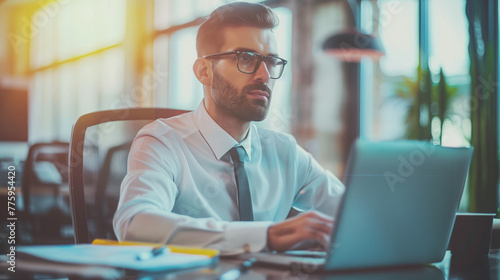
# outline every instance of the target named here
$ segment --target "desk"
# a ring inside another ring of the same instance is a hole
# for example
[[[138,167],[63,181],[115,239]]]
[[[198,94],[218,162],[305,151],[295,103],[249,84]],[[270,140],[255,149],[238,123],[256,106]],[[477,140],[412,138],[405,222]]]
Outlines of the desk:
[[[377,279],[381,280],[404,279],[414,279],[437,280],[454,279],[458,280],[479,279],[483,280],[494,279],[500,279],[500,250],[491,250],[489,257],[473,261],[469,260],[461,260],[451,256],[450,252],[447,252],[443,261],[433,265],[385,270],[345,273],[337,273],[307,274],[299,269],[291,269],[276,268],[257,265],[250,270],[238,279],[285,279],[308,280],[334,280],[338,279],[347,280],[368,280]],[[219,275],[237,266],[242,261],[230,259],[222,259],[215,267],[181,272],[150,275],[126,275],[123,279],[217,279]],[[2,263],[0,275],[14,276],[13,279],[31,279],[40,275],[27,274],[23,274],[18,271],[13,274],[7,271],[5,266]],[[79,279],[71,277],[65,279]]]

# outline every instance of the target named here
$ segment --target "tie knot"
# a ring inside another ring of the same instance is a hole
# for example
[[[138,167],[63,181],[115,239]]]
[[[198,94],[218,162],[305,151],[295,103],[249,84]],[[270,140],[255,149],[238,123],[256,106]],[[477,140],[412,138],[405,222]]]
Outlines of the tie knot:
[[[230,153],[231,157],[233,160],[233,162],[236,162],[243,163],[243,160],[242,160],[245,156],[245,152],[243,148],[244,147],[238,146],[234,146],[236,147],[231,148]]]

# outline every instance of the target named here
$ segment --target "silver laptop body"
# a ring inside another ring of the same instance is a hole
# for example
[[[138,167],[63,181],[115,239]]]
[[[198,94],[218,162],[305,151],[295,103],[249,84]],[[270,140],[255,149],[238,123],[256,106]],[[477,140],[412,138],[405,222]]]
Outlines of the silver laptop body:
[[[393,266],[427,264],[441,261],[446,251],[466,179],[473,152],[473,148],[447,148],[416,141],[403,141],[371,142],[359,140],[353,145],[344,178],[346,190],[343,200],[335,219],[335,226],[332,232],[331,245],[325,258],[307,258],[281,254],[259,253],[247,254],[241,257],[256,257],[258,261],[270,264],[305,267],[311,272],[318,270],[344,270]]]

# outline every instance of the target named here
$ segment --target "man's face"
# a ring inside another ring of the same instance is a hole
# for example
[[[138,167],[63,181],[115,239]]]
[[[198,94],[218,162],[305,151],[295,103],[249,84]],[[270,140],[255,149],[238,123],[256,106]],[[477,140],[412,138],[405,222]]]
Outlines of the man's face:
[[[256,72],[252,74],[246,74],[239,71],[237,67],[236,57],[233,55],[222,59],[213,61],[213,81],[210,99],[205,101],[213,103],[214,107],[218,112],[226,115],[233,116],[243,121],[261,121],[267,116],[275,80],[270,79],[269,73],[263,61]],[[225,41],[220,52],[224,52],[240,50],[253,51],[265,56],[272,54],[277,56],[277,49],[274,35],[271,30],[252,27],[227,27],[225,30]]]

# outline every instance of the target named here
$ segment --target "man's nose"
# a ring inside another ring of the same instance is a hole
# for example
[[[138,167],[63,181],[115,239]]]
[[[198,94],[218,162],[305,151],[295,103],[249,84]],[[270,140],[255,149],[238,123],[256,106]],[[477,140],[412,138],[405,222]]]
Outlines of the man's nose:
[[[261,62],[258,68],[254,74],[255,81],[256,80],[260,80],[264,83],[265,83],[269,82],[270,78],[270,74],[268,70],[267,66],[264,61],[261,61]]]

